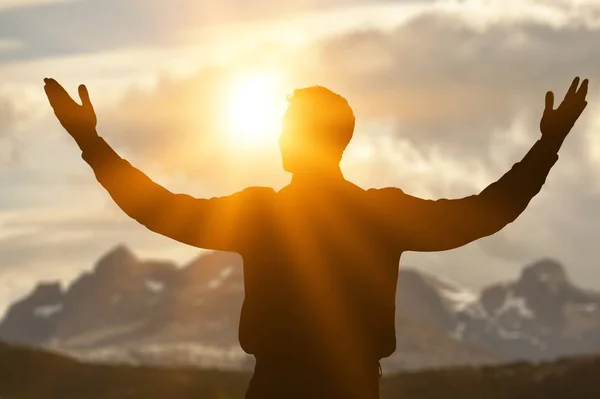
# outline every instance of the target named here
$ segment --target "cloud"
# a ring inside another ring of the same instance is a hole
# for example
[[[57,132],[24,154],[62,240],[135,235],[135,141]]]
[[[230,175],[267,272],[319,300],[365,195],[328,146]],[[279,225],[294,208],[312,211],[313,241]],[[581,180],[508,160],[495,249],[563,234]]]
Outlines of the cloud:
[[[24,7],[38,6],[41,5],[62,3],[71,2],[77,0],[0,0],[0,10],[6,10],[19,8]]]
[[[225,102],[223,92],[234,73],[231,69],[224,67],[204,69],[193,77],[182,79],[163,77],[151,92],[134,88],[116,106],[99,109],[99,129],[111,144],[132,156],[135,165],[150,168],[153,177],[162,174],[183,174],[191,180],[201,180],[209,191],[237,188],[266,178],[270,184],[276,184],[286,177],[281,170],[275,142],[269,150],[258,149],[255,153],[235,153],[230,151],[231,141],[227,141],[222,108]],[[253,168],[243,167],[252,164]]]
[[[596,239],[600,232],[598,180],[598,158],[593,154],[600,145],[593,132],[600,124],[594,116],[600,57],[597,45],[600,35],[592,20],[564,6],[561,24],[531,16],[481,21],[468,12],[431,11],[419,14],[393,29],[365,29],[321,39],[300,48],[282,44],[245,48],[225,66],[216,62],[188,76],[163,75],[153,87],[132,86],[116,105],[98,104],[99,131],[121,153],[167,188],[199,195],[225,194],[249,184],[277,186],[288,178],[281,170],[276,147],[260,154],[231,154],[220,139],[220,121],[214,114],[221,87],[238,64],[248,67],[275,66],[288,71],[289,88],[321,83],[346,96],[357,112],[359,126],[343,167],[348,177],[366,187],[396,185],[408,192],[428,197],[454,197],[474,193],[501,175],[522,156],[539,136],[538,126],[545,91],[552,88],[560,99],[575,74],[591,78],[590,106],[565,145],[543,191],[520,218],[501,233],[464,248],[444,254],[408,254],[403,261],[477,287],[492,280],[515,276],[522,265],[541,257],[554,256],[564,261],[578,282],[600,281],[600,273],[594,263],[597,258]],[[132,244],[134,248],[160,246],[174,252],[180,247],[137,226],[111,204],[104,208],[94,202],[97,217],[55,215],[51,220],[36,215],[11,226],[0,245],[16,268],[42,270],[47,264],[64,262],[65,277],[91,265],[95,257],[121,240]],[[106,205],[111,201],[88,173],[80,194],[89,193],[93,184]],[[90,49],[113,46],[117,40],[100,36]],[[115,68],[110,58],[112,79],[127,62]],[[66,155],[67,149],[49,154],[43,159]],[[151,40],[140,30],[140,40]],[[33,198],[37,192],[34,186],[28,193]],[[94,64],[104,69],[99,56]],[[73,163],[81,160],[73,153]],[[111,35],[123,34],[118,28]]]
[[[17,158],[19,149],[18,139],[13,130],[18,124],[20,114],[16,109],[12,101],[0,95],[0,173],[4,166],[12,162]]]
[[[353,105],[361,124],[355,137],[363,146],[369,146],[374,153],[363,159],[353,155],[346,168],[366,186],[398,185],[409,192],[431,197],[456,197],[476,192],[497,178],[524,155],[527,150],[539,137],[539,123],[545,91],[552,88],[560,99],[575,75],[591,78],[590,103],[595,99],[594,82],[599,81],[600,59],[597,47],[600,30],[581,19],[559,26],[533,18],[521,20],[500,20],[481,25],[457,13],[430,12],[421,14],[391,31],[364,30],[318,41],[293,54],[285,48],[271,47],[270,60],[288,70],[293,84],[323,84],[345,95]],[[567,262],[578,280],[600,275],[586,266],[592,261],[593,235],[599,233],[600,219],[595,215],[594,206],[599,200],[596,167],[589,154],[590,122],[595,107],[591,105],[561,152],[561,160],[553,170],[543,191],[521,218],[496,237],[486,239],[453,253],[421,258],[437,271],[460,275],[459,280],[480,284],[493,276],[512,276],[525,262],[553,254]],[[104,110],[101,117],[110,122],[110,142],[127,150],[142,166],[168,164],[169,170],[193,170],[200,180],[223,193],[234,188],[227,177],[253,168],[227,169],[225,148],[210,147],[216,131],[213,108],[220,83],[227,77],[228,68],[216,66],[186,78],[163,79],[152,92],[133,91],[122,104],[112,110]],[[174,156],[192,143],[199,149],[196,160]],[[252,175],[263,186],[279,175],[269,175],[265,167]],[[447,270],[448,258],[467,264],[462,270]],[[486,274],[477,274],[478,264],[496,265]],[[247,59],[242,58],[234,65],[243,65]],[[251,51],[259,59],[261,51]]]
[[[507,166],[505,158],[493,153],[504,152],[511,159],[539,137],[539,124],[545,91],[552,89],[560,100],[575,75],[593,78],[600,76],[600,56],[595,56],[600,31],[583,23],[557,28],[537,20],[492,23],[481,30],[459,14],[424,13],[391,31],[366,30],[322,40],[294,54],[284,47],[269,47],[275,63],[289,71],[291,82],[326,85],[345,95],[354,107],[359,119],[390,121],[396,126],[395,138],[406,141],[425,157],[452,157],[464,163],[476,162],[494,155],[498,160],[494,173]],[[174,168],[183,168],[196,154],[197,173],[207,172],[216,164],[224,167],[225,151],[214,139],[219,133],[219,120],[215,116],[219,93],[232,67],[216,66],[185,79],[163,78],[152,92],[132,91],[122,104],[100,116],[110,123],[107,128],[116,145],[125,146],[137,155],[145,155],[155,163],[160,158]],[[506,137],[517,119],[530,130],[522,133],[526,137]],[[244,56],[231,62],[235,65],[245,65],[250,57]],[[262,49],[252,49],[250,56],[261,59]],[[182,156],[192,143],[195,152],[188,157]],[[357,136],[366,132],[357,131]]]
[[[576,24],[558,29],[541,22],[535,21],[490,24],[484,30],[471,25],[458,16],[435,14],[425,14],[400,27],[392,33],[369,31],[341,37],[324,44],[319,51],[319,65],[324,65],[323,80],[331,82],[350,97],[359,114],[365,117],[395,118],[399,124],[398,136],[411,142],[423,150],[436,149],[459,156],[477,156],[487,153],[498,137],[504,134],[516,117],[528,117],[534,138],[543,105],[544,92],[552,88],[560,98],[576,74],[593,79],[599,76],[600,58],[597,54],[597,41],[600,33],[597,29]]]
[[[181,44],[186,31],[225,25],[233,25],[241,23],[265,23],[275,19],[332,8],[336,9],[356,5],[369,5],[381,3],[406,3],[402,0],[389,1],[383,0],[302,0],[291,2],[272,0],[228,0],[216,2],[206,2],[182,0],[113,0],[93,1],[71,0],[5,0],[0,2],[0,37],[11,37],[27,44],[7,54],[0,54],[0,60],[20,60],[79,53],[87,53],[143,46],[165,46]]]

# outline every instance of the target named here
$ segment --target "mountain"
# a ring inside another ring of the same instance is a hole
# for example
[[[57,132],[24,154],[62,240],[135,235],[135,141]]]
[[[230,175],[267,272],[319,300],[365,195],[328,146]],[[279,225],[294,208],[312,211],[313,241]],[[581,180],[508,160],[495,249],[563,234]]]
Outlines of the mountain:
[[[561,356],[596,353],[600,353],[600,293],[587,291],[577,287],[571,283],[562,265],[554,260],[545,259],[526,267],[517,281],[493,285],[483,290],[478,301],[478,312],[463,313],[457,332],[463,340],[476,343],[507,355],[512,359],[533,360],[553,359]]]
[[[194,368],[134,367],[123,365],[112,366],[87,364],[44,351],[0,343],[0,398],[21,399],[55,398],[72,399],[105,399],[168,398],[243,399],[250,377],[250,373],[212,370]],[[474,367],[400,373],[380,379],[380,399],[412,398],[445,399],[452,397],[467,399],[475,398],[500,399],[556,399],[600,397],[600,383],[597,378],[600,371],[600,358],[596,357],[565,359],[551,363],[531,364],[520,363],[493,367]]]
[[[27,296],[11,306],[0,324],[0,339],[57,350],[87,360],[168,365],[189,364],[226,369],[252,368],[253,358],[243,353],[238,343],[238,323],[244,294],[242,258],[235,254],[216,252],[204,254],[181,268],[171,262],[140,260],[127,247],[120,245],[106,254],[87,272],[64,288],[56,283],[41,283]],[[471,292],[416,270],[401,268],[399,276],[396,309],[397,352],[382,362],[386,371],[495,363],[513,360],[544,360],[566,355],[600,353],[600,294],[583,290],[573,285],[560,264],[552,260],[543,260],[524,268],[519,280],[489,286],[480,293]]]

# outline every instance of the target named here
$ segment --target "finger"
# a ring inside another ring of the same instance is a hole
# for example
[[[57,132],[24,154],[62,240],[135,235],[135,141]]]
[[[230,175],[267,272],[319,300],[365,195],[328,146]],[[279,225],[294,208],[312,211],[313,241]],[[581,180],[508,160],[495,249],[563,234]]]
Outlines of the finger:
[[[546,94],[545,99],[545,108],[544,112],[548,112],[554,110],[554,94],[552,91],[548,91]]]
[[[573,81],[567,92],[565,96],[565,99],[570,96],[571,96],[576,93],[577,89],[579,85],[580,78],[578,77],[576,77]]]
[[[579,113],[579,117],[581,115],[586,108],[588,104],[587,100],[586,102],[585,100],[584,102]]]
[[[586,97],[588,92],[589,79],[585,79],[582,83],[581,87],[580,88],[577,92],[578,97],[582,99],[583,101]]]
[[[46,84],[44,88],[50,102],[53,107],[69,106],[76,105],[75,101],[71,98],[67,92],[55,79],[45,79]]]
[[[55,97],[68,97],[68,93],[66,91],[58,82],[53,79],[45,79],[46,84],[45,85],[46,92],[50,94]]]
[[[45,92],[50,105],[54,110],[56,105],[55,103],[52,91],[47,84],[46,86],[45,84],[44,89]]]
[[[45,85],[44,86],[44,90],[48,99],[50,104],[53,108],[60,105],[60,104],[64,102],[64,100],[62,94],[55,86],[50,83]]]
[[[589,102],[585,101],[581,103],[577,107],[573,108],[569,111],[569,115],[570,119],[572,119],[574,124],[577,120],[578,120],[584,111],[587,106],[588,103]]]
[[[79,95],[81,99],[82,103],[82,106],[87,107],[85,108],[93,109],[93,108],[89,95],[89,93],[86,86],[82,84],[78,88]]]
[[[64,89],[55,79],[49,78],[45,78],[44,81],[46,86],[51,90],[64,90]]]

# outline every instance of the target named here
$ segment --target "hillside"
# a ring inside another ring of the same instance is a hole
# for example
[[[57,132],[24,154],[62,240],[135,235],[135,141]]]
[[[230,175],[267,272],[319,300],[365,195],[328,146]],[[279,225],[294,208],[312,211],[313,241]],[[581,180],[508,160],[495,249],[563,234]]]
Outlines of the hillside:
[[[34,399],[45,398],[78,399],[163,398],[242,399],[250,377],[250,373],[214,371],[186,368],[175,369],[143,367],[90,365],[38,350],[0,344],[0,396],[4,399]],[[467,368],[403,373],[383,378],[381,382],[381,399],[445,399],[449,398],[478,399],[538,399],[589,398],[600,397],[600,358],[579,358],[538,365],[525,364],[480,368]]]
[[[119,398],[201,398],[206,399],[243,398],[250,375],[249,373],[215,371],[192,369],[172,369],[141,367],[92,365],[86,364],[52,353],[12,345],[0,344],[0,398],[5,399],[29,399],[52,398],[70,399]]]

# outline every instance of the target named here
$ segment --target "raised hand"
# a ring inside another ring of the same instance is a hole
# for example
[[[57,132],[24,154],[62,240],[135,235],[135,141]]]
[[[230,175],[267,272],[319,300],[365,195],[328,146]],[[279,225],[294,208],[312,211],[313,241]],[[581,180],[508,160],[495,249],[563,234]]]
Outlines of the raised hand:
[[[44,89],[55,114],[63,127],[76,139],[92,134],[96,134],[95,129],[97,122],[97,118],[90,100],[87,88],[83,85],[79,85],[79,94],[82,104],[80,105],[73,100],[66,91],[56,80],[47,78],[44,80],[45,84]]]
[[[540,124],[540,128],[543,135],[556,141],[560,144],[568,134],[586,107],[587,105],[586,97],[588,90],[588,79],[585,79],[580,86],[580,78],[576,77],[573,81],[562,102],[557,109],[554,109],[554,93],[551,91],[547,92],[545,108]]]

